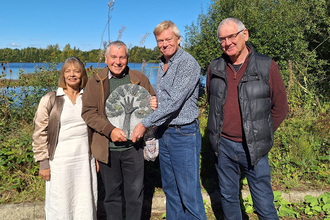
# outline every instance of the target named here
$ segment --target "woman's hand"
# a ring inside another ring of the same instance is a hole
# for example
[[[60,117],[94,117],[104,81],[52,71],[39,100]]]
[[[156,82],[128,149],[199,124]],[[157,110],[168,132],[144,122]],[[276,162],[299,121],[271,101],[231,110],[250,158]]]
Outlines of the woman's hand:
[[[40,176],[45,180],[50,180],[50,168],[47,169],[39,170],[39,176]]]

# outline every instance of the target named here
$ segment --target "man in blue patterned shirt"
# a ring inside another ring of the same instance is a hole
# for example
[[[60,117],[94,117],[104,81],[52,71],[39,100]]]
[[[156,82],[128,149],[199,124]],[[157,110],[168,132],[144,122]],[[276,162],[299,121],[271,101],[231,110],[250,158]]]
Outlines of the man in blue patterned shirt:
[[[173,22],[166,20],[157,25],[154,30],[154,34],[159,48],[163,55],[160,60],[157,77],[156,86],[156,96],[158,100],[158,108],[150,115],[134,128],[131,139],[134,142],[143,136],[146,129],[152,126],[158,126],[159,134],[159,156],[162,180],[162,184],[166,197],[166,216],[168,220],[187,219],[187,220],[200,219],[205,220],[206,218],[201,191],[199,176],[199,161],[201,145],[201,137],[198,118],[199,112],[197,103],[198,97],[200,74],[200,67],[196,60],[188,53],[183,50],[180,46],[181,39],[179,30]]]

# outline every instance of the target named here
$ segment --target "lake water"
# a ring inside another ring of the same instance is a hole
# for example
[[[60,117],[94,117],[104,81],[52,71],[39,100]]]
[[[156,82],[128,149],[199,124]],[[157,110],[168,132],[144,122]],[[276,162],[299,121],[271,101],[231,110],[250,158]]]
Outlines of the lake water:
[[[10,63],[4,64],[3,62],[2,71],[1,69],[2,74],[0,75],[0,79],[19,79],[19,74],[32,73],[38,72],[40,68],[47,68],[45,69],[53,68],[52,64],[46,63]],[[158,67],[158,63],[148,63],[146,67],[145,68],[144,74],[149,78],[151,84],[155,86]],[[142,71],[142,63],[129,63],[128,65],[131,69],[135,70]],[[98,63],[90,62],[91,63],[86,63],[86,68],[90,68],[90,67],[94,68],[98,67]],[[56,65],[56,69],[59,70],[62,68],[62,63],[60,63]],[[205,85],[205,80],[206,82],[205,76],[201,76],[201,80],[203,85]],[[99,68],[103,68],[107,65],[104,63],[99,63]]]
[[[20,72],[24,74],[27,73],[33,73],[38,71],[42,68],[47,68],[45,69],[54,68],[52,65],[54,64],[46,63],[8,63],[6,64],[2,63],[6,70],[4,70],[2,66],[2,74],[5,76],[1,78],[13,79],[17,79],[19,78],[19,74]],[[142,69],[142,63],[129,63],[128,66],[132,69],[141,71]],[[147,65],[145,69],[146,75],[150,69],[154,69],[153,72],[155,71],[154,67],[158,67],[158,64],[147,64]],[[90,62],[92,63],[86,63],[86,68],[91,68],[89,67],[96,68],[98,65],[98,63]],[[62,63],[60,63],[56,65],[56,70],[60,70],[62,67]],[[105,63],[99,63],[99,68],[102,68],[106,66]]]

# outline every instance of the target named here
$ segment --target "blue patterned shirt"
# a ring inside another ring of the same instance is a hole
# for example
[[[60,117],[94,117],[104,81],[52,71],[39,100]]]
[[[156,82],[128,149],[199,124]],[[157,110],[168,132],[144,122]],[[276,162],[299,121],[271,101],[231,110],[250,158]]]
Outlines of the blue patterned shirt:
[[[168,62],[168,68],[166,72],[164,70],[164,56],[160,61],[157,75],[156,86],[156,95],[158,102],[158,106],[156,110],[142,121],[142,124],[147,128],[153,126],[159,126],[163,124],[168,125],[182,125],[190,123],[197,119],[199,114],[198,103],[197,105],[199,91],[200,71],[200,67],[197,61],[188,53],[181,48],[179,48],[177,52],[172,56]]]

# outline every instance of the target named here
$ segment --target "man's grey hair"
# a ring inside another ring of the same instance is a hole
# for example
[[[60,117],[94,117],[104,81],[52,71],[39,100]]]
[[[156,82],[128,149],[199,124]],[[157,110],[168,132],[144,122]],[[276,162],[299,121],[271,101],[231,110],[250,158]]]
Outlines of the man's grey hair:
[[[125,47],[127,59],[129,56],[129,52],[127,47],[125,43],[121,41],[114,41],[112,42],[107,46],[106,51],[106,55],[109,55],[109,52],[110,48],[112,45],[118,48],[123,47],[121,46]]]
[[[222,25],[231,23],[232,22],[236,24],[238,29],[237,31],[240,31],[246,29],[245,24],[244,26],[243,22],[238,19],[234,18],[227,18],[223,20],[222,20],[219,25],[217,30],[217,34],[218,38],[220,37],[219,34],[219,30]],[[241,31],[242,36],[244,35],[243,31],[242,33]]]

